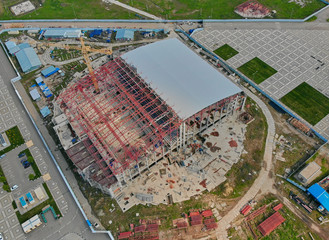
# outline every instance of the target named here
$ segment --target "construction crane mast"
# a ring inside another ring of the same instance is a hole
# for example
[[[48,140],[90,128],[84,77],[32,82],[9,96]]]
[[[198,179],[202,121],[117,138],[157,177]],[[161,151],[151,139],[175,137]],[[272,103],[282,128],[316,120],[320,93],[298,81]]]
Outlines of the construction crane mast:
[[[81,47],[72,45],[68,45],[59,43],[49,43],[49,42],[41,44],[44,45],[58,47],[62,47],[65,49],[72,49],[81,50],[82,54],[84,58],[89,72],[96,92],[99,92],[99,89],[98,82],[95,75],[94,71],[92,67],[90,58],[89,57],[89,52],[101,53],[102,54],[110,55],[112,54],[112,50],[110,49],[96,49],[89,47],[91,46],[86,46],[84,40],[82,36],[80,37]]]

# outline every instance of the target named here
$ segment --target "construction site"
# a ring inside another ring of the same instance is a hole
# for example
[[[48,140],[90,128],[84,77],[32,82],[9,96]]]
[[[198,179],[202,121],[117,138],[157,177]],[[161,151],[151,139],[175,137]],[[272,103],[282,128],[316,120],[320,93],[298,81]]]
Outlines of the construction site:
[[[158,204],[184,201],[206,189],[209,191],[225,180],[225,174],[234,163],[238,161],[243,148],[242,143],[244,138],[245,124],[238,120],[238,115],[244,106],[246,97],[240,88],[234,84],[190,49],[178,39],[174,38],[146,45],[138,48],[109,61],[85,77],[72,82],[57,96],[54,102],[54,128],[66,152],[78,169],[79,173],[92,185],[109,194],[116,199],[124,212],[136,204]]]

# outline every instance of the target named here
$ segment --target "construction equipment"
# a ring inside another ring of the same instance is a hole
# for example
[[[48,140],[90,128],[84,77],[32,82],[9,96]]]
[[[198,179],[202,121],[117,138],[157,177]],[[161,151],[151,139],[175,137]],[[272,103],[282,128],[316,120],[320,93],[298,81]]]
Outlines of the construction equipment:
[[[48,42],[44,43],[41,43],[41,45],[45,45],[49,47],[61,47],[67,50],[72,49],[81,50],[82,54],[84,58],[89,72],[96,92],[99,92],[99,88],[97,80],[92,67],[90,58],[89,57],[89,52],[99,53],[109,55],[113,54],[111,49],[99,49],[91,48],[90,46],[86,46],[84,40],[82,36],[81,35],[80,40],[81,46],[70,45],[59,43],[52,43]]]

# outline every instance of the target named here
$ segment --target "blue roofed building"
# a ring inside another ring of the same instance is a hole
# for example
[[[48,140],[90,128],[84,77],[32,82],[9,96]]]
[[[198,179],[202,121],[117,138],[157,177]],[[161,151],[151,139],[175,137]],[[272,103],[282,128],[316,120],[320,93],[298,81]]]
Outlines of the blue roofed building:
[[[115,39],[118,41],[130,41],[134,39],[134,30],[124,29],[118,29],[116,33],[116,35]]]
[[[328,212],[329,210],[329,195],[326,191],[326,190],[321,187],[317,182],[316,184],[312,185],[308,190],[308,192],[324,207]]]
[[[42,65],[39,58],[36,53],[32,47],[28,47],[21,50],[16,53],[16,57],[23,72],[25,73],[38,69]]]
[[[75,29],[48,29],[44,31],[43,30],[42,34],[44,38],[60,39],[63,38],[80,38],[80,37],[82,34],[81,30]]]
[[[36,83],[40,86],[43,82],[43,80],[41,76],[35,79]]]
[[[4,43],[6,44],[5,45],[10,55],[14,56],[16,53],[25,48],[29,48],[31,46],[27,43],[22,43],[18,45],[16,45],[16,43],[12,41],[8,41]]]
[[[41,73],[44,77],[48,77],[57,72],[61,69],[57,68],[53,67],[55,66],[51,66],[41,71]]]
[[[38,101],[42,98],[41,97],[37,89],[36,88],[30,91],[30,95],[34,101]]]
[[[46,106],[44,107],[40,110],[40,112],[41,114],[43,118],[44,118],[51,114],[50,109]]]
[[[20,197],[19,200],[21,204],[22,207],[25,208],[27,207],[27,204],[24,198],[25,197]]]

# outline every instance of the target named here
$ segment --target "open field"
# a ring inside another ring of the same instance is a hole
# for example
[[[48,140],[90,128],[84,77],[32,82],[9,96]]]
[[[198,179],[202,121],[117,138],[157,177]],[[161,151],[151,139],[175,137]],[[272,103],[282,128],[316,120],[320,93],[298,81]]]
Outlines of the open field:
[[[237,51],[233,48],[227,44],[225,44],[219,48],[215,50],[214,49],[214,53],[221,57],[222,59],[227,60],[236,55],[237,53],[238,55],[238,51]]]
[[[122,0],[120,1],[163,18],[174,19],[206,19],[210,18],[215,19],[233,19],[242,18],[234,12],[234,8],[247,0],[176,0],[172,1],[166,0],[141,0],[137,1],[129,0]],[[311,0],[309,4],[306,7],[302,8],[298,5],[294,3],[289,3],[288,0],[259,0],[259,2],[272,10],[277,10],[276,18],[293,18],[297,19],[304,18],[319,9],[325,6],[325,4],[318,0]]]
[[[10,12],[9,7],[21,1],[16,0],[0,0],[0,19],[7,19],[84,19],[130,19],[137,18],[134,13],[120,7],[103,3],[102,0],[46,0],[45,2],[41,0],[30,0],[34,5],[38,7],[36,11],[16,17]],[[120,0],[124,3],[166,19],[236,19],[241,17],[234,12],[234,8],[246,0],[155,0]],[[301,19],[320,9],[326,5],[319,0],[312,0],[303,8],[294,3],[289,3],[288,0],[260,0],[258,1],[272,10],[277,10],[275,18],[288,18]],[[39,4],[44,2],[42,8]]]
[[[48,0],[44,1],[38,0],[31,0],[31,2],[39,8],[37,10],[26,14],[25,15],[15,16],[10,12],[9,7],[20,1],[4,0],[0,0],[1,3],[4,7],[4,13],[0,14],[0,19],[112,19],[110,18],[119,19],[123,19],[136,18],[134,13],[130,12],[127,10],[116,5],[111,5],[103,3],[102,0],[82,0],[78,1],[74,0]],[[40,2],[44,2],[42,7],[40,7]]]
[[[314,125],[317,123],[329,113],[329,98],[328,98],[312,87],[308,84],[304,82],[280,99],[282,102],[294,111],[311,124]]]
[[[264,81],[268,78],[273,75],[278,71],[276,70],[258,58],[256,57],[239,67],[238,70],[248,77],[250,79],[256,83],[259,84]]]

